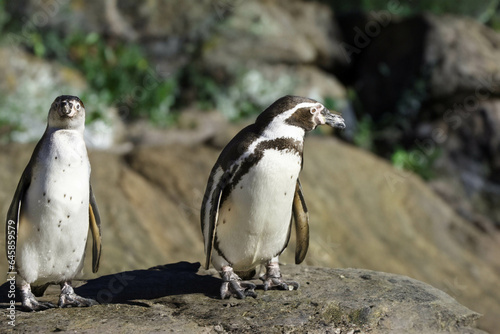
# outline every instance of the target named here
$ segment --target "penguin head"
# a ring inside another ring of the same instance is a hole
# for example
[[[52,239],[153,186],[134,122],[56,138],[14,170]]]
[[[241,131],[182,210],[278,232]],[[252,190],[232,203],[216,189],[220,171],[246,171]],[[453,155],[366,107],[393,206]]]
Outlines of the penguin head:
[[[256,124],[267,125],[277,121],[287,125],[291,125],[301,128],[306,132],[314,129],[319,125],[325,124],[335,128],[345,128],[345,122],[341,115],[331,112],[324,106],[320,103],[312,99],[298,96],[284,96],[276,101],[257,117]]]
[[[52,104],[49,112],[48,121],[48,126],[53,128],[70,129],[81,129],[83,130],[85,122],[85,108],[83,103],[77,96],[63,95],[57,97]]]

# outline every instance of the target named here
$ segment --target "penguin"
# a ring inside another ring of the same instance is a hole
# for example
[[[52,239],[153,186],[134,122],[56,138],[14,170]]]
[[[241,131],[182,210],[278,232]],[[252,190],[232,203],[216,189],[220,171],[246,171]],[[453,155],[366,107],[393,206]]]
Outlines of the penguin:
[[[299,288],[299,283],[282,279],[278,261],[279,256],[287,246],[290,237],[293,217],[296,233],[295,263],[299,264],[304,260],[309,244],[309,216],[298,175],[303,167],[303,146],[305,134],[320,125],[326,124],[335,128],[345,128],[344,120],[341,116],[331,112],[320,103],[309,98],[294,96],[284,96],[273,103],[259,115],[254,123],[241,130],[227,145],[222,151],[211,171],[202,203],[200,218],[206,257],[205,266],[207,270],[211,262],[221,275],[222,283],[220,290],[221,299],[232,297],[242,299],[248,296],[256,297],[255,289],[256,285],[242,279],[251,279],[256,273],[257,268],[265,265],[266,271],[261,278],[264,290],[273,289],[291,290]]]
[[[93,239],[92,253],[93,257],[92,268],[94,273],[98,271],[101,252],[101,222],[97,205],[90,182],[91,169],[84,140],[85,110],[83,102],[76,96],[63,95],[56,98],[50,107],[46,130],[37,145],[21,177],[7,213],[6,236],[6,245],[15,244],[15,251],[7,247],[9,268],[16,273],[16,283],[23,308],[32,311],[42,310],[56,306],[50,303],[38,301],[35,296],[41,296],[49,284],[60,284],[61,290],[58,307],[87,306],[97,304],[96,300],[79,297],[72,288],[71,280],[81,273],[83,267],[88,232],[89,228]]]

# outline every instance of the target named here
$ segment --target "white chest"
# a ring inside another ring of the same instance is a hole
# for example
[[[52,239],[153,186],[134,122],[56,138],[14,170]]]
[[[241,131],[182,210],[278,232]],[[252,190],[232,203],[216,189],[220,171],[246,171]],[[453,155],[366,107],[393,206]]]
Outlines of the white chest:
[[[40,150],[37,162],[33,172],[31,184],[27,192],[22,208],[22,217],[20,226],[18,246],[18,266],[27,281],[41,281],[58,280],[59,278],[70,279],[80,271],[82,266],[89,224],[89,187],[90,167],[83,139],[78,135],[73,136],[69,133],[54,133],[50,142]]]
[[[283,248],[287,241],[290,226],[293,198],[297,180],[301,167],[301,158],[298,153],[289,151],[266,150],[261,160],[255,165],[242,177],[220,209],[217,231],[220,249],[236,270],[249,268],[266,261],[277,255]]]

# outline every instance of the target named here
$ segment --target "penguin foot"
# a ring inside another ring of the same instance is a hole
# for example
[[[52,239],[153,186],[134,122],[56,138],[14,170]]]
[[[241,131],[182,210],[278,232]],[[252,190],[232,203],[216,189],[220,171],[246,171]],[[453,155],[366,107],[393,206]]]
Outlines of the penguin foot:
[[[76,294],[71,286],[68,282],[64,282],[61,286],[61,292],[58,304],[58,306],[62,308],[71,307],[87,307],[100,304],[98,302],[92,299],[82,297]]]
[[[281,274],[278,262],[271,262],[266,265],[266,274],[259,278],[264,282],[264,290],[266,291],[270,289],[290,290],[297,290],[299,287],[299,283],[294,281],[284,281]]]
[[[256,285],[250,282],[242,281],[240,277],[236,274],[234,272],[232,268],[228,266],[222,268],[221,276],[223,281],[220,291],[221,295],[221,299],[226,299],[232,296],[239,299],[243,299],[248,296],[255,298],[258,296],[255,292]]]
[[[49,302],[39,302],[31,291],[30,287],[28,286],[27,288],[25,287],[20,288],[20,293],[21,297],[22,307],[25,311],[40,311],[56,307],[55,305]]]

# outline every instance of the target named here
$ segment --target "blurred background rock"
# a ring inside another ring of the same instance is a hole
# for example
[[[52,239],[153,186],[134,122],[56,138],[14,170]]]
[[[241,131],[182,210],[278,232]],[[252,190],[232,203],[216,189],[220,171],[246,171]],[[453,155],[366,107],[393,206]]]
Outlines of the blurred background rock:
[[[305,264],[332,267],[358,267],[407,275],[439,287],[473,310],[484,314],[479,327],[493,332],[500,327],[500,257],[500,1],[348,1],[222,0],[158,1],[0,0],[0,210],[4,217],[21,173],[45,127],[48,108],[55,97],[62,94],[79,95],[88,112],[86,137],[93,169],[92,179],[103,219],[104,254],[99,274],[149,267],[180,260],[203,261],[203,250],[198,214],[208,173],[222,147],[238,131],[274,100],[286,94],[307,95],[344,114],[349,128],[339,133],[317,131],[307,140],[302,181],[311,216],[311,247]],[[292,263],[292,250],[282,260]],[[1,261],[0,270],[6,271],[6,261]]]

